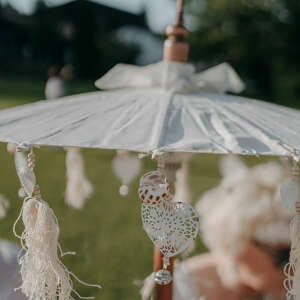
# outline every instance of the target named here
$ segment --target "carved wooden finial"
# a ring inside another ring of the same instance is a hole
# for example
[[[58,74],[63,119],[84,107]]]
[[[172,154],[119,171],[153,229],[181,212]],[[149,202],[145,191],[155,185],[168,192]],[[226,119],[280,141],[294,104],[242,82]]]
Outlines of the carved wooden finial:
[[[187,41],[188,31],[184,26],[183,21],[183,0],[177,0],[177,11],[176,18],[174,24],[167,27],[166,33],[168,37],[164,44],[164,48],[163,55],[164,60],[173,61],[185,62],[188,60],[189,50],[189,45]]]

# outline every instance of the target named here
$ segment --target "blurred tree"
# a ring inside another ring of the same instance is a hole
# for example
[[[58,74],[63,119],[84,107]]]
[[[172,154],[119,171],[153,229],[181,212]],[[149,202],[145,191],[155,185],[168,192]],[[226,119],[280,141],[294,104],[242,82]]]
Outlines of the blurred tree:
[[[263,97],[277,102],[281,99],[285,101],[300,99],[300,77],[299,73],[300,63],[298,56],[300,49],[299,31],[300,27],[300,0],[205,0],[201,1],[195,0],[190,0],[190,12],[194,17],[196,28],[191,34],[191,54],[193,60],[203,62],[207,64],[215,64],[223,61],[227,61],[234,66],[247,83],[247,94],[256,97]]]
[[[21,57],[25,54],[26,46],[26,42],[28,39],[28,33],[25,28],[24,24],[27,24],[27,18],[18,14],[13,7],[10,7],[9,3],[2,7],[0,5],[0,74],[6,75],[10,73],[10,70],[14,70],[18,73],[22,65],[22,61]]]
[[[0,65],[3,60],[5,67],[0,67],[0,73],[4,73],[4,69],[9,73],[37,75],[46,74],[47,67],[54,65],[73,64],[76,75],[82,78],[94,79],[100,76],[117,62],[133,63],[139,52],[138,45],[121,41],[117,36],[117,30],[124,25],[131,24],[149,31],[144,13],[137,15],[103,5],[87,0],[75,0],[62,5],[48,7],[44,0],[35,0],[35,8],[33,14],[24,18],[16,11],[8,6],[0,9],[0,24],[4,24],[0,29]],[[18,32],[22,32],[22,42],[18,37]],[[7,19],[8,14],[14,16]]]
[[[133,45],[123,44],[115,38],[115,30],[124,25],[131,22],[135,23],[140,26],[145,25],[143,17],[124,12],[91,2],[84,0],[77,0],[66,4],[51,8],[45,5],[44,0],[37,0],[36,8],[32,18],[32,38],[33,46],[36,56],[36,61],[45,62],[49,65],[54,63],[57,64],[70,63],[74,65],[76,73],[81,77],[88,78],[94,78],[101,75],[118,60],[132,64],[139,50]]]
[[[35,64],[42,64],[42,66],[46,71],[46,66],[50,64],[63,64],[63,50],[65,46],[66,46],[62,36],[58,31],[55,25],[55,21],[49,19],[49,15],[48,11],[49,9],[46,5],[43,0],[37,0],[35,5],[35,9],[33,14],[30,19],[30,31],[30,42],[32,50],[32,56]]]

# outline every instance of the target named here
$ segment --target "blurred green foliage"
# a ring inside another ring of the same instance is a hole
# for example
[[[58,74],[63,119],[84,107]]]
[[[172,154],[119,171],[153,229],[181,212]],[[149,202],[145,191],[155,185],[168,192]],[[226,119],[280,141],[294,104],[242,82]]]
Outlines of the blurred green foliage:
[[[247,84],[246,95],[260,98],[287,105],[300,106],[300,61],[299,57],[300,49],[300,41],[299,37],[300,27],[300,1],[296,0],[207,0],[200,1],[195,0],[189,0],[189,12],[194,16],[195,27],[191,34],[192,49],[191,54],[193,60],[203,62],[207,65],[213,65],[220,62],[226,61],[232,64]]]

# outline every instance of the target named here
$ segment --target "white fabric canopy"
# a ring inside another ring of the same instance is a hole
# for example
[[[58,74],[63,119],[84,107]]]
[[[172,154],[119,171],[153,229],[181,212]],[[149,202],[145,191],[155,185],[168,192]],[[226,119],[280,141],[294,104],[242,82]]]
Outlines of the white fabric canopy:
[[[123,74],[119,69],[117,78],[108,73],[111,81],[104,80],[96,82],[100,86],[111,90],[89,93],[61,98],[57,100],[38,102],[0,111],[0,141],[16,143],[27,142],[34,145],[69,146],[110,149],[124,149],[142,152],[151,152],[155,151],[168,152],[181,152],[253,154],[272,155],[289,155],[293,153],[298,156],[300,149],[300,111],[264,102],[214,92],[219,88],[221,92],[232,89],[236,86],[242,89],[242,83],[232,69],[227,65],[221,65],[222,73],[218,68],[213,72],[208,72],[209,76],[191,73],[184,76],[176,76],[168,83],[167,88],[156,84],[149,84],[150,79],[156,77],[164,71],[158,73],[159,68],[166,68],[162,63],[156,67],[155,72],[147,73],[138,88],[133,88],[135,75],[131,79],[130,74],[137,74],[125,68]],[[117,89],[120,79],[130,82],[130,88]],[[207,92],[209,86],[213,86],[213,92]],[[180,64],[184,67],[190,68],[189,64]],[[179,85],[181,91],[175,89]],[[201,80],[204,85],[198,85]],[[111,84],[108,88],[105,82]],[[224,88],[224,81],[228,83]]]

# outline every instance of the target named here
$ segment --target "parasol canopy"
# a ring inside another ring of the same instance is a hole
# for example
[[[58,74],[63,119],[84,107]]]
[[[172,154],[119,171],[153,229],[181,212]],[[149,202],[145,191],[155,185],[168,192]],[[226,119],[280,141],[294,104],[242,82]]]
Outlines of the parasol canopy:
[[[233,69],[226,63],[197,74],[192,64],[167,61],[143,67],[124,65],[118,65],[97,81],[96,85],[105,91],[94,92],[61,98],[56,100],[39,102],[0,111],[0,141],[17,143],[26,142],[34,145],[67,146],[112,149],[123,149],[141,152],[189,152],[225,154],[229,153],[263,155],[298,155],[300,150],[300,112],[294,109],[242,97],[224,94],[225,91],[238,92],[243,89],[243,84]]]

